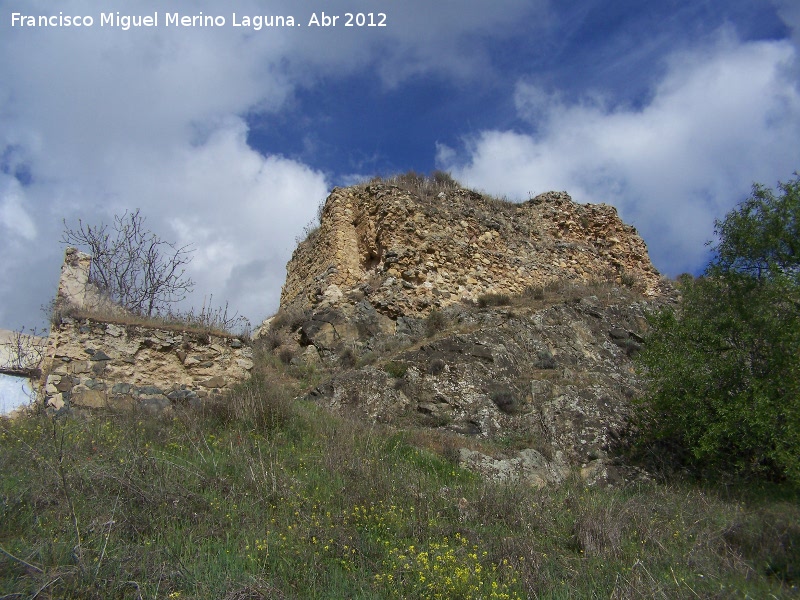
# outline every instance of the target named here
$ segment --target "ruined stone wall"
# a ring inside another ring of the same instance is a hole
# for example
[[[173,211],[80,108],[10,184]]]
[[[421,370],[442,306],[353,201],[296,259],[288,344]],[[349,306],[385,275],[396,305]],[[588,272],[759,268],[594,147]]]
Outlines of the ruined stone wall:
[[[43,369],[42,387],[46,405],[58,409],[64,406],[128,408],[135,405],[163,409],[174,403],[188,403],[222,393],[224,389],[246,378],[253,366],[252,348],[235,338],[137,325],[128,325],[66,317],[51,329]]]
[[[45,347],[40,392],[46,405],[58,409],[67,406],[96,408],[101,407],[120,408],[138,406],[163,409],[177,403],[187,404],[219,394],[225,389],[246,378],[253,366],[252,348],[239,338],[171,327],[139,323],[120,307],[115,306],[98,294],[89,281],[90,256],[73,248],[67,248],[56,299],[57,309]]]
[[[85,311],[101,311],[106,314],[119,315],[129,314],[123,307],[115,304],[101,293],[89,280],[92,256],[73,247],[66,247],[56,297],[56,307],[63,309],[68,307]]]
[[[615,208],[605,204],[579,205],[564,192],[551,192],[519,204],[500,201],[463,189],[444,190],[435,197],[424,199],[392,185],[372,184],[333,190],[325,204],[319,230],[299,245],[287,267],[287,279],[282,291],[281,307],[313,308],[357,290],[380,311],[390,316],[419,315],[461,300],[475,300],[485,293],[521,294],[528,288],[563,279],[579,281],[610,280],[631,285],[647,295],[658,295],[660,277],[649,258],[646,246],[633,227],[622,223]]]

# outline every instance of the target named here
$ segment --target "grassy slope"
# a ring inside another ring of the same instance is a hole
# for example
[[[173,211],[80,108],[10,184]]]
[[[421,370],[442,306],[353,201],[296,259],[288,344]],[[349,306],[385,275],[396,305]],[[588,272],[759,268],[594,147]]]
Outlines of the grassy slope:
[[[800,513],[795,489],[730,491],[679,483],[612,489],[586,489],[577,480],[549,490],[487,484],[445,459],[454,455],[452,438],[405,433],[342,420],[304,402],[290,402],[309,373],[293,372],[275,362],[267,362],[258,378],[237,390],[227,406],[157,418],[143,414],[96,414],[88,419],[39,416],[0,423],[0,598],[225,598],[229,600],[268,598],[786,598],[799,595]]]

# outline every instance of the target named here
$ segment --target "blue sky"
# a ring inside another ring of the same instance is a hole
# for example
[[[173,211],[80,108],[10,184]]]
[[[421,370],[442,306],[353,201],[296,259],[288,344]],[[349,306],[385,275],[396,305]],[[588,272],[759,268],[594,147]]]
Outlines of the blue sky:
[[[294,242],[331,188],[378,174],[445,169],[468,186],[517,201],[551,189],[568,191],[576,201],[611,203],[644,237],[657,268],[668,275],[703,269],[714,221],[746,197],[754,180],[773,186],[800,169],[800,4],[787,0],[673,0],[661,2],[528,1],[254,0],[139,0],[0,0],[0,329],[42,324],[40,309],[54,293],[64,247],[59,242],[62,223],[109,221],[125,209],[141,208],[151,228],[169,240],[196,246],[190,274],[198,284],[190,304],[226,304],[257,322],[275,311]],[[92,15],[93,27],[11,27],[14,12],[30,15]],[[302,26],[256,30],[232,26],[232,14],[293,15]],[[113,11],[134,15],[162,14],[160,27],[121,29],[99,26],[100,14]],[[164,13],[223,15],[225,27],[165,28]],[[386,28],[344,28],[345,12],[386,13]],[[337,28],[306,27],[311,13],[342,14]]]

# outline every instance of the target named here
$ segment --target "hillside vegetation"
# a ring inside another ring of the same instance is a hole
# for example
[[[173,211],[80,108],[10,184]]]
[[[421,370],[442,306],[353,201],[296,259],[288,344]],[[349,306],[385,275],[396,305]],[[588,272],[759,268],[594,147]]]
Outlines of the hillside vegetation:
[[[285,364],[264,352],[255,379],[237,389],[225,403],[206,405],[201,411],[177,409],[170,415],[94,413],[86,417],[38,415],[0,423],[0,598],[228,598],[592,598],[788,598],[798,593],[799,510],[795,491],[785,487],[721,488],[683,482],[634,484],[621,488],[587,488],[577,475],[557,487],[489,483],[454,464],[455,435],[437,430],[403,430],[351,421],[293,397],[319,382],[313,368]]]
[[[778,193],[756,184],[750,197],[716,223],[714,257],[701,277],[682,276],[679,287],[684,297],[679,307],[665,307],[650,318],[653,328],[640,360],[649,381],[643,424],[647,437],[679,463],[705,475],[722,473],[800,481],[800,175],[780,185]]]

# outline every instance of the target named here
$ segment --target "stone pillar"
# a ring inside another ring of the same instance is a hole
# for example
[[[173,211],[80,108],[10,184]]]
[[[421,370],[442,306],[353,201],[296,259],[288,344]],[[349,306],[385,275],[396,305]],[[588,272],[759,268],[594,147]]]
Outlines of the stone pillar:
[[[61,271],[56,300],[58,304],[67,304],[79,308],[86,308],[87,294],[89,286],[89,273],[92,259],[91,255],[80,251],[72,246],[65,249],[65,256]]]

